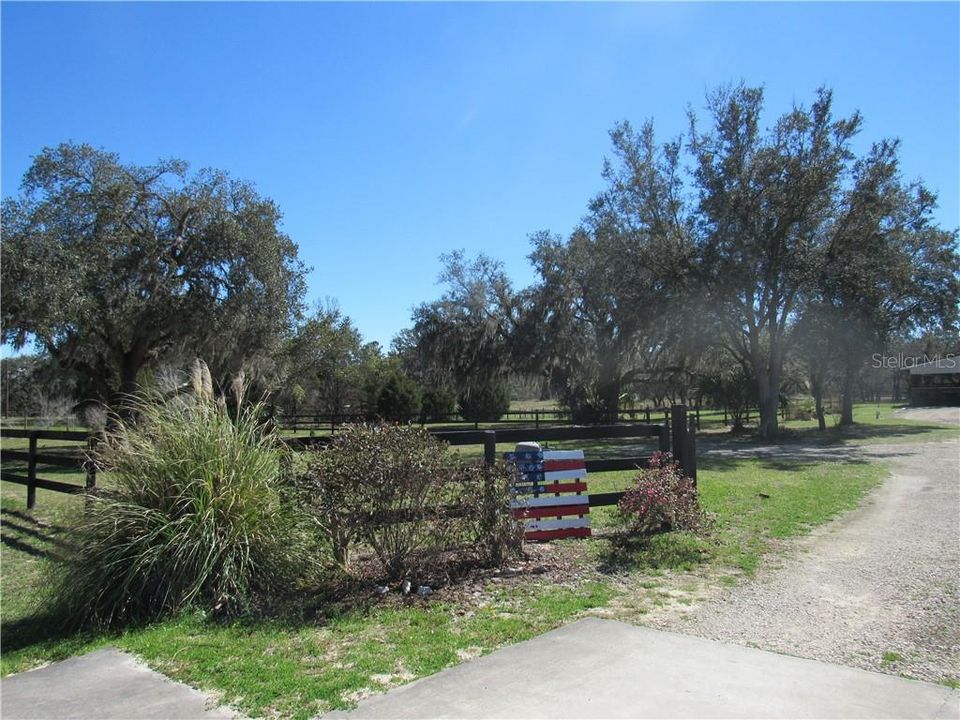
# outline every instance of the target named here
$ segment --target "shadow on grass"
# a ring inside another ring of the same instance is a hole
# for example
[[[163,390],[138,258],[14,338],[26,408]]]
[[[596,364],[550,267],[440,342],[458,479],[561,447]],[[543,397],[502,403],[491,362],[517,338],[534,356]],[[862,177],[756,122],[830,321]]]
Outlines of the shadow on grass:
[[[37,476],[41,478],[48,476],[55,476],[50,479],[62,480],[71,476],[75,476],[81,479],[85,478],[85,471],[80,468],[49,465],[38,463],[37,468]],[[24,476],[26,476],[28,471],[27,465],[20,461],[8,461],[0,464],[0,470]]]
[[[28,648],[44,650],[45,657],[51,661],[67,658],[76,653],[77,650],[95,640],[102,639],[106,640],[114,635],[91,631],[79,631],[69,628],[60,615],[54,612],[42,610],[36,613],[16,620],[0,623],[0,632],[3,638],[3,650],[5,654]]]
[[[676,531],[644,536],[616,534],[609,537],[606,541],[606,547],[600,547],[597,554],[598,568],[603,574],[617,574],[637,570],[664,569],[689,569],[709,559],[709,554],[702,539],[689,532]]]
[[[764,451],[759,451],[755,454],[740,453],[727,455],[702,453],[698,458],[698,470],[722,473],[735,472],[743,469],[743,463],[747,461],[764,469],[785,472],[802,472],[814,465],[829,461],[839,462],[856,465],[868,465],[871,460],[856,452],[844,453],[825,457],[821,455],[801,455],[793,453],[786,449],[782,452],[776,451],[769,454]]]
[[[860,425],[832,428],[822,433],[815,428],[799,430],[788,429],[778,442],[769,442],[754,435],[742,436],[723,434],[702,435],[698,437],[698,469],[723,472],[735,470],[741,462],[748,459],[759,462],[763,467],[774,470],[793,471],[800,470],[812,464],[828,461],[838,461],[863,465],[879,458],[889,458],[914,454],[913,445],[908,445],[900,452],[891,449],[880,453],[874,451],[867,455],[858,443],[871,440],[880,441],[906,437],[920,439],[929,434],[931,441],[944,439],[943,431],[952,428],[936,425]]]
[[[24,553],[32,557],[57,560],[61,558],[61,554],[56,550],[66,550],[69,546],[58,537],[65,529],[61,526],[42,522],[25,513],[4,508],[0,510],[3,532],[0,536],[0,541],[4,545],[13,550]]]
[[[61,555],[49,549],[37,547],[27,542],[7,534],[0,534],[0,543],[14,550],[24,553],[33,557],[54,560],[58,560],[63,559]],[[9,525],[4,526],[9,528]]]
[[[917,437],[930,433],[936,438],[945,430],[957,430],[947,425],[911,423],[885,424],[868,424],[858,423],[850,426],[832,426],[821,432],[816,427],[802,428],[781,428],[780,438],[776,441],[766,440],[753,433],[714,432],[698,434],[698,446],[706,448],[787,448],[795,446],[816,447],[839,445],[849,442],[900,437]]]

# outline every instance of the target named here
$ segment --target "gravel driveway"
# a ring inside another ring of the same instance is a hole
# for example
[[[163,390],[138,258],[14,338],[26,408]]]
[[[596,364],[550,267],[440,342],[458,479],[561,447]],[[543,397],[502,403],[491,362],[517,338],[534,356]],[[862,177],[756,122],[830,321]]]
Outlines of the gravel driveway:
[[[851,455],[885,462],[894,474],[868,496],[861,507],[797,542],[782,563],[750,581],[721,594],[692,613],[667,624],[673,630],[795,655],[940,682],[960,678],[960,440],[933,443],[817,448],[818,459],[851,459]],[[936,411],[938,421],[960,419],[960,410]],[[934,420],[914,410],[904,417]]]

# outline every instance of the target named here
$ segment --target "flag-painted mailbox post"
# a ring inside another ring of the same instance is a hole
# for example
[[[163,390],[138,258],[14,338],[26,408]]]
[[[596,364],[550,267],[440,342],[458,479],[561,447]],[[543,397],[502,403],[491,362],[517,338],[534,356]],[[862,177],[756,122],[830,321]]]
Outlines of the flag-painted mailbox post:
[[[525,540],[547,540],[570,537],[587,537],[591,535],[589,498],[587,493],[585,457],[582,450],[553,451],[520,450],[505,454],[505,460],[513,464],[516,472],[512,505],[514,516],[523,520]]]

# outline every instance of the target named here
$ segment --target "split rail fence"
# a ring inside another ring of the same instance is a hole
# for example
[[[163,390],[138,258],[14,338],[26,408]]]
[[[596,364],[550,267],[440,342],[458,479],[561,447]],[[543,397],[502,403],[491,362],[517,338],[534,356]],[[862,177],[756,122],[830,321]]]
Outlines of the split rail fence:
[[[485,421],[469,421],[454,413],[426,417],[417,415],[406,418],[404,422],[426,426],[436,431],[455,431],[471,427],[475,430],[480,430],[482,425],[495,426],[519,426],[535,428],[572,425],[576,424],[571,413],[565,410],[545,409],[513,410],[503,413],[497,420]],[[284,428],[295,432],[303,430],[323,431],[333,433],[340,426],[350,424],[361,424],[372,419],[363,413],[313,413],[281,415],[278,421]],[[667,407],[623,409],[614,415],[596,420],[596,425],[608,425],[626,423],[639,423],[648,424],[662,422],[671,423],[671,409]],[[723,409],[708,410],[695,406],[688,409],[689,416],[694,417],[699,430],[702,415],[704,422],[727,423],[727,412]]]
[[[534,428],[503,428],[483,430],[433,430],[430,434],[454,446],[482,446],[485,462],[492,464],[499,460],[498,445],[533,441],[542,443],[587,440],[612,440],[657,438],[658,451],[671,453],[686,475],[696,483],[697,472],[696,451],[696,417],[688,413],[684,405],[673,405],[668,413],[670,421],[659,424],[629,424]],[[586,467],[588,473],[639,469],[648,467],[653,454],[590,458],[587,452]],[[588,495],[590,507],[617,505],[624,492],[607,492]],[[286,442],[295,449],[324,444],[330,441],[330,436],[292,438]]]
[[[628,424],[550,427],[501,428],[488,430],[434,430],[430,433],[453,446],[482,446],[485,461],[493,465],[499,458],[497,444],[533,441],[542,443],[585,440],[613,440],[657,438],[659,452],[670,451],[687,475],[696,483],[696,416],[688,413],[684,405],[674,405],[662,424]],[[96,486],[97,472],[90,455],[98,439],[96,435],[75,431],[0,429],[0,438],[28,439],[28,450],[0,448],[0,480],[27,486],[27,508],[35,507],[37,488],[66,493],[78,493]],[[586,472],[633,470],[649,466],[652,455],[630,455],[614,457],[586,457]],[[84,485],[39,477],[43,469],[50,466],[82,471],[85,477]],[[623,492],[608,492],[589,495],[590,507],[618,504]],[[285,441],[294,450],[329,442],[330,436],[292,438]],[[65,453],[63,447],[51,448],[40,447],[40,440],[54,440],[86,443],[84,447],[69,448]],[[10,463],[20,463],[21,467],[7,469]]]
[[[97,441],[97,436],[80,431],[25,430],[2,428],[0,432],[0,438],[28,439],[28,450],[1,448],[0,453],[0,480],[27,486],[27,508],[35,508],[37,488],[66,493],[78,493],[96,486],[96,468],[87,451],[92,451]],[[82,471],[85,475],[84,485],[39,477],[39,473],[48,472],[51,467]],[[63,452],[64,447],[51,448],[38,446],[40,440],[83,442],[84,446],[66,446],[67,452]],[[8,469],[9,463],[20,463],[21,467]]]

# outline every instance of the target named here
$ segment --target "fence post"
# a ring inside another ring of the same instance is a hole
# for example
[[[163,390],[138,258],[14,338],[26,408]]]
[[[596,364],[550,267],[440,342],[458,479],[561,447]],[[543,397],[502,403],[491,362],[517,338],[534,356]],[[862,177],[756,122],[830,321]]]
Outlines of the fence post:
[[[37,462],[36,458],[37,452],[37,432],[35,431],[30,433],[29,440],[28,480],[27,493],[27,508],[32,510],[35,506],[36,498],[36,472]]]
[[[689,430],[686,436],[685,453],[685,463],[684,468],[687,476],[691,478],[694,488],[697,488],[697,468],[696,445],[696,430],[694,418],[690,418]]]
[[[670,451],[669,426],[664,424],[658,426],[659,432],[659,451],[665,453]]]
[[[96,464],[93,458],[98,440],[97,435],[91,435],[88,440],[88,456],[86,464],[86,480],[85,484],[87,489],[91,489],[95,487],[96,483]]]
[[[540,425],[539,414],[539,409],[535,409],[535,429],[539,429]]]
[[[700,430],[701,429],[700,422],[700,406],[699,403],[696,407],[695,411],[696,415],[696,430]]]
[[[489,465],[495,464],[497,459],[496,438],[496,431],[489,430],[484,432],[484,438],[483,442],[484,448],[484,460]]]
[[[686,442],[687,428],[686,407],[683,405],[672,405],[670,412],[671,420],[672,452],[674,460],[678,462],[686,475]]]

